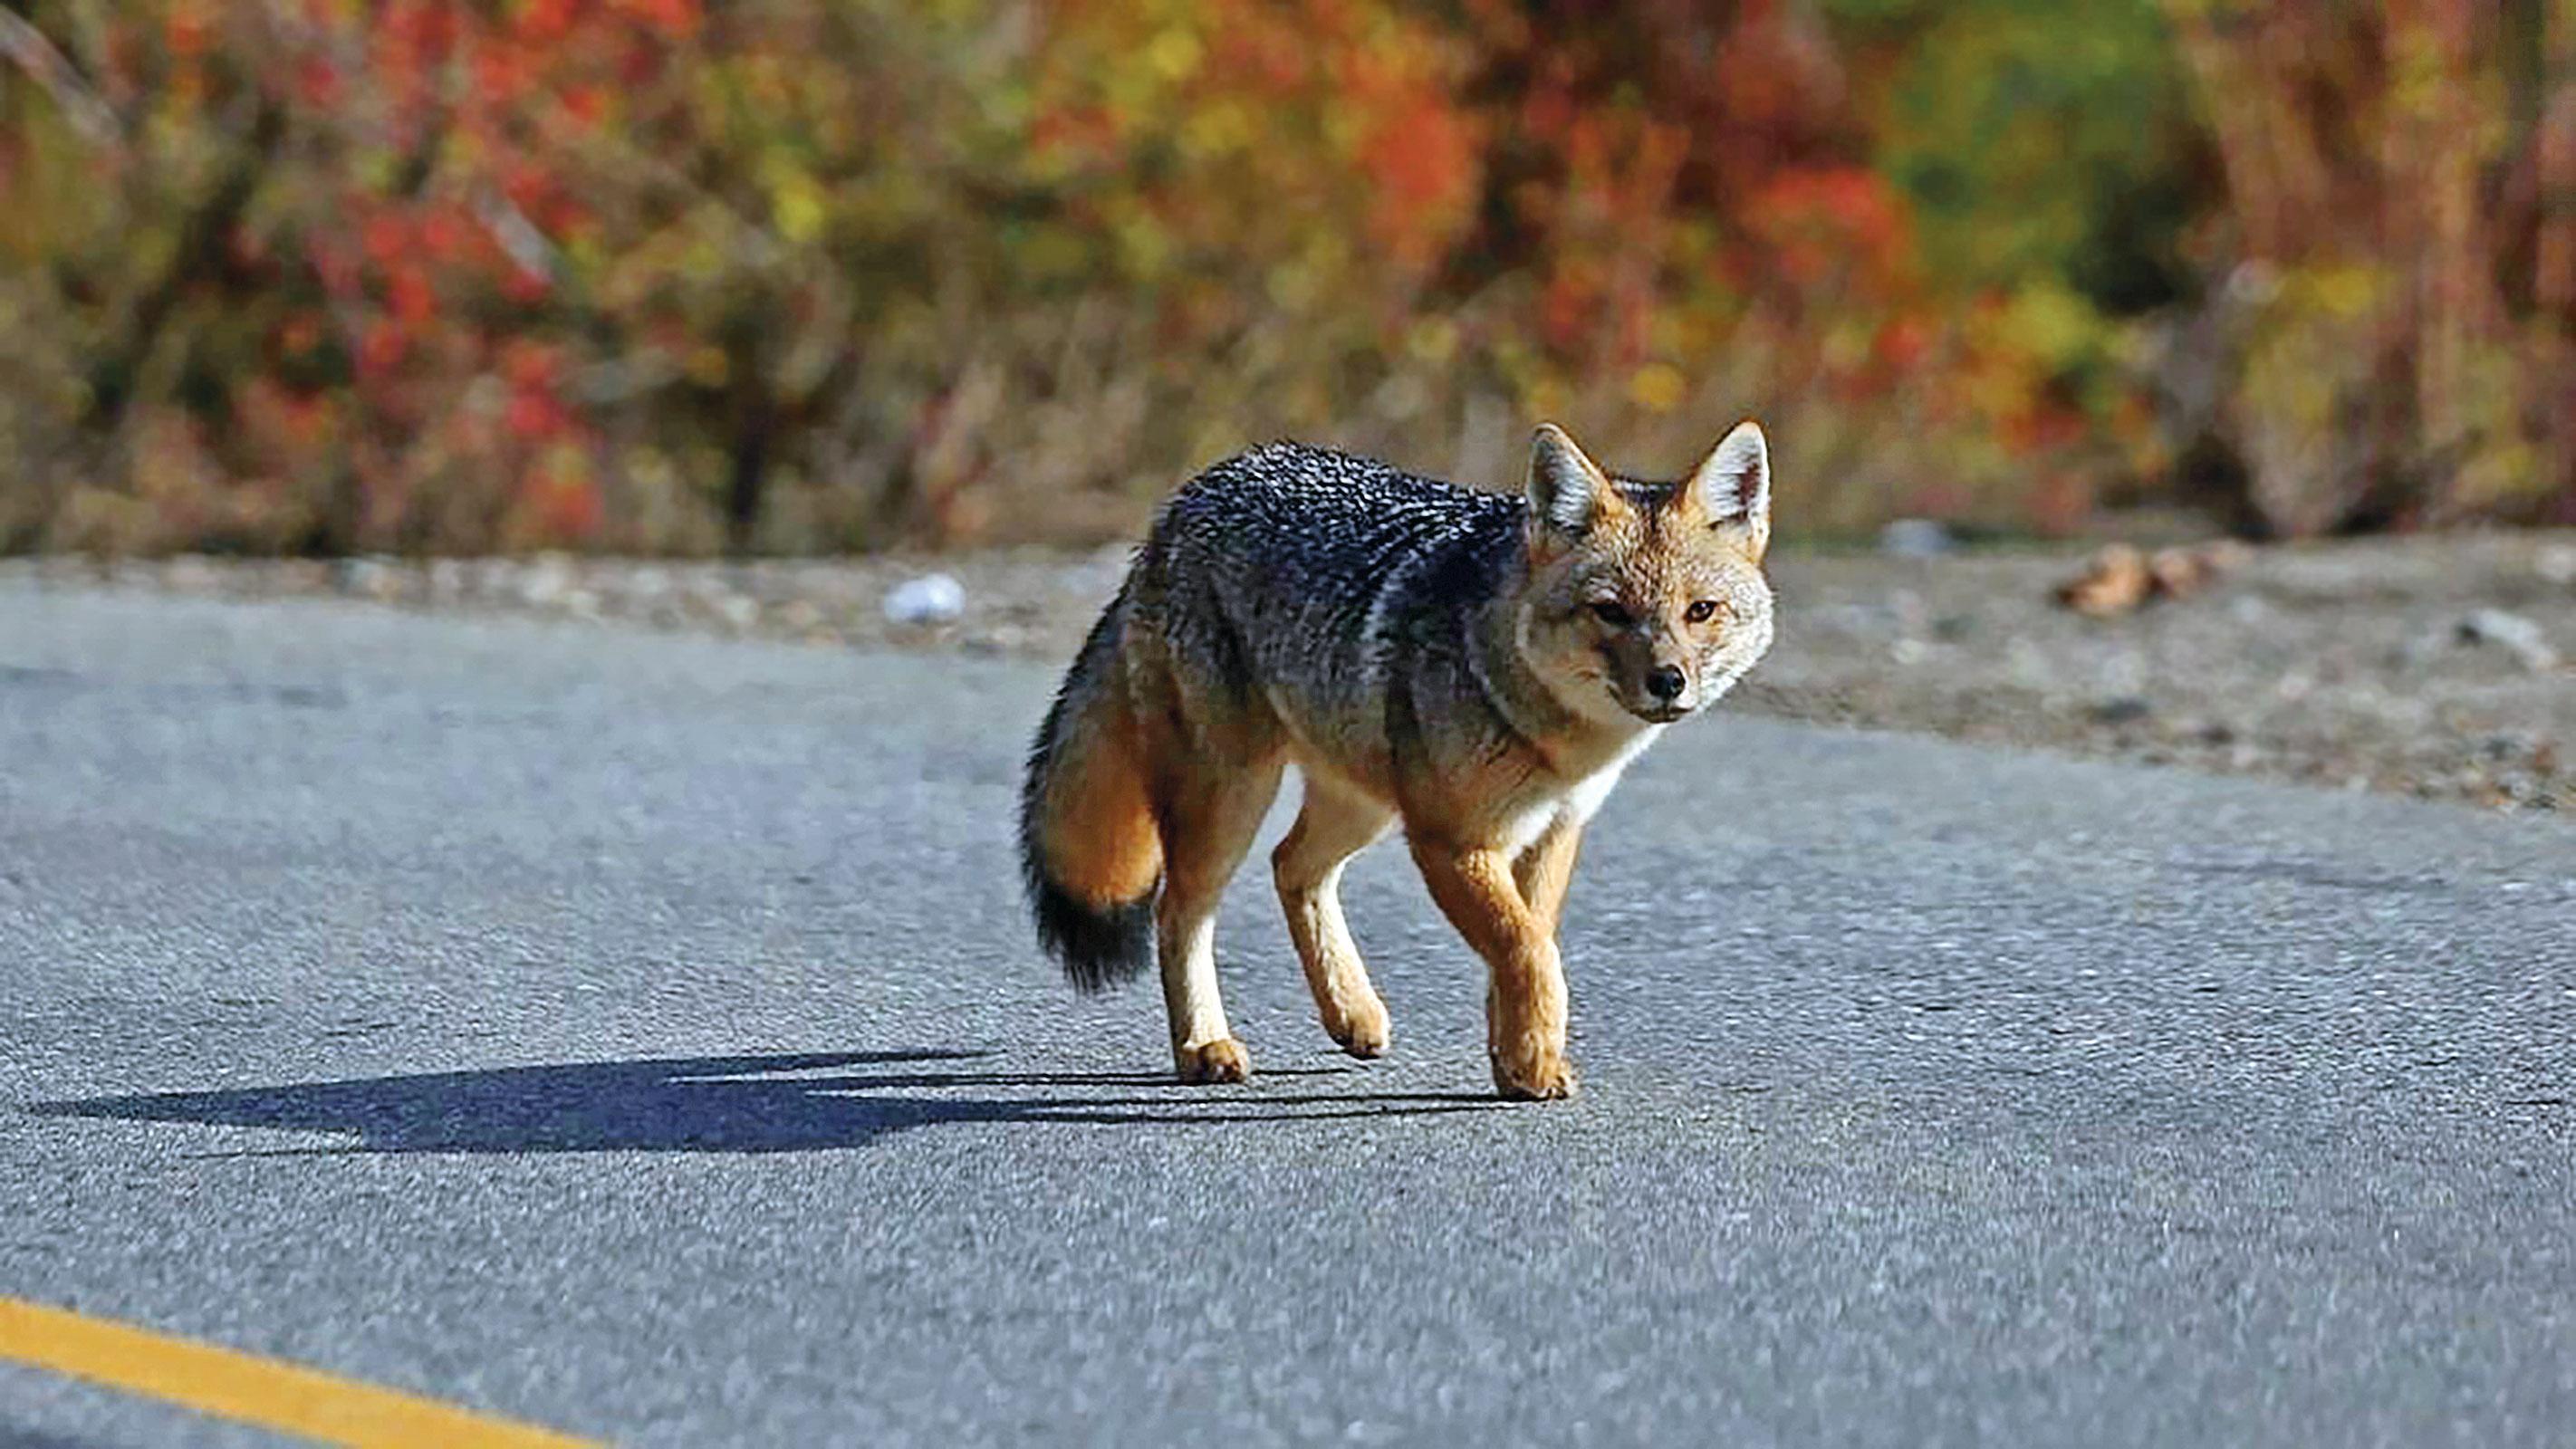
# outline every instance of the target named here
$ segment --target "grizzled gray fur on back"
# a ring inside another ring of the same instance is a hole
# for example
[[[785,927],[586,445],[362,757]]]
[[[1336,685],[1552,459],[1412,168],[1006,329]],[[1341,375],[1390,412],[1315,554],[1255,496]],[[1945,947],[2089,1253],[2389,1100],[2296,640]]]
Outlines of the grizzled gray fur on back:
[[[1160,585],[1181,589],[1204,585],[1233,638],[1173,641],[1216,650],[1230,680],[1285,689],[1316,714],[1337,715],[1378,692],[1377,674],[1406,643],[1423,644],[1418,632],[1434,622],[1421,606],[1447,600],[1454,608],[1489,600],[1521,559],[1528,507],[1520,496],[1489,493],[1403,472],[1379,460],[1285,441],[1266,445],[1213,466],[1175,496],[1156,527],[1143,563]],[[1158,610],[1164,628],[1206,621],[1197,610]]]

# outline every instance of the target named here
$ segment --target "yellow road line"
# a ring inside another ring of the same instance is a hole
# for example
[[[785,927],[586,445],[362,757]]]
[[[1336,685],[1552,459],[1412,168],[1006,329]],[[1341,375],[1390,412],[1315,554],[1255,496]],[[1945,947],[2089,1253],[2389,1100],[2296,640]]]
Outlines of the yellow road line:
[[[0,1357],[179,1404],[203,1413],[331,1443],[356,1446],[494,1446],[498,1449],[550,1449],[587,1443],[551,1431],[483,1415],[398,1390],[382,1388],[302,1367],[0,1295]]]

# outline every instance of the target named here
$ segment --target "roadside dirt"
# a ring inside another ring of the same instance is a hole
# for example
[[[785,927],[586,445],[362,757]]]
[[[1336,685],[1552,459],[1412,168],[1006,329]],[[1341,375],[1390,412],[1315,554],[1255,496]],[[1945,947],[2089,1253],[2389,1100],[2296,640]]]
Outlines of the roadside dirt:
[[[1777,647],[1726,707],[1789,718],[1893,729],[2525,810],[2576,811],[2576,533],[2425,537],[2257,550],[2212,588],[2111,619],[2087,619],[2052,602],[2052,591],[2082,569],[2080,551],[1955,551],[1927,557],[1789,552],[1774,561],[1782,623]],[[0,560],[0,578],[57,587],[130,587],[224,596],[341,595],[408,607],[531,613],[834,644],[1066,660],[1119,579],[1124,551],[1089,554],[1019,551],[820,562],[676,563],[567,558],[416,562]],[[891,590],[935,572],[958,581],[963,607],[952,620],[898,623],[885,608]]]

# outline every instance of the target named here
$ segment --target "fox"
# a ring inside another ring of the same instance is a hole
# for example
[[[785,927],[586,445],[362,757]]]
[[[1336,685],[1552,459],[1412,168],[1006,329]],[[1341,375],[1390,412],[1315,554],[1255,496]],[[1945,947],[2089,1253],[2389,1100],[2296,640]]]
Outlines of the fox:
[[[1324,1032],[1353,1058],[1374,1059],[1389,1049],[1391,1022],[1347,927],[1337,891],[1347,861],[1398,826],[1435,903],[1487,968],[1487,1051],[1496,1092],[1514,1101],[1567,1098],[1578,1083],[1567,1057],[1568,995],[1556,935],[1584,830],[1626,768],[1669,727],[1720,700],[1772,645],[1774,596],[1763,567],[1770,535],[1771,468],[1764,431],[1750,419],[1727,432],[1686,480],[1649,481],[1606,472],[1557,424],[1536,429],[1518,492],[1472,489],[1346,452],[1291,442],[1268,443],[1208,467],[1167,500],[1064,676],[1028,753],[1019,810],[1020,864],[1038,938],[1078,990],[1097,993],[1159,967],[1176,1076],[1190,1084],[1244,1082],[1252,1068],[1222,1006],[1214,945],[1216,907],[1294,764],[1304,784],[1300,812],[1270,857],[1277,894]]]

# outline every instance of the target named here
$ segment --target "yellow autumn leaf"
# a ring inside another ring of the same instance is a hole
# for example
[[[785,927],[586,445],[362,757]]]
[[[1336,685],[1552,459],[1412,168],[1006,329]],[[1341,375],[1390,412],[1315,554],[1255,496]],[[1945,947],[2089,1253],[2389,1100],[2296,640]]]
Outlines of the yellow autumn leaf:
[[[1651,412],[1662,413],[1671,411],[1682,402],[1687,390],[1687,380],[1680,370],[1668,363],[1656,362],[1639,367],[1629,379],[1628,392],[1632,401]]]

